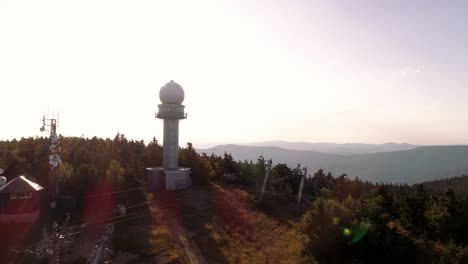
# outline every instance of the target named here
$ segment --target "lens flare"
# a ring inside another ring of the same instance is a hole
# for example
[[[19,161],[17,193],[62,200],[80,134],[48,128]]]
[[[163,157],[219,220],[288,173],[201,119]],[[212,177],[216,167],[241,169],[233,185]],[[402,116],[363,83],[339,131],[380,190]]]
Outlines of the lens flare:
[[[352,233],[351,229],[347,228],[344,228],[343,233],[344,236],[349,237],[353,234]]]
[[[334,225],[338,225],[340,221],[340,218],[338,217],[333,217],[332,220],[332,222]]]
[[[360,241],[367,233],[370,225],[368,224],[370,223],[360,223],[352,227],[353,231],[353,235],[351,241],[352,244],[354,244]]]

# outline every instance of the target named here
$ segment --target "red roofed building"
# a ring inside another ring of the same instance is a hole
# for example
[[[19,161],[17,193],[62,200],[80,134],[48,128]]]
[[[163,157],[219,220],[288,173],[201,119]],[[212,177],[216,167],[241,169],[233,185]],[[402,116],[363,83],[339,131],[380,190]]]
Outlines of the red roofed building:
[[[35,221],[39,218],[40,210],[40,203],[43,187],[27,179],[23,176],[19,176],[0,187],[0,223],[30,223]]]

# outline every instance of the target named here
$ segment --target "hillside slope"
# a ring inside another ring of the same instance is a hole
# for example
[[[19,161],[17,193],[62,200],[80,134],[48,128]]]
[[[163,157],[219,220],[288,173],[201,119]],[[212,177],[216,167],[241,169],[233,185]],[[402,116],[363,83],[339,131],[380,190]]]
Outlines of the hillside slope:
[[[188,189],[175,192],[161,192],[156,195],[157,202],[154,209],[165,218],[176,240],[181,241],[187,253],[193,250],[194,254],[186,254],[187,263],[286,263],[300,263],[302,246],[300,238],[293,227],[300,219],[293,208],[287,218],[283,217],[271,216],[252,207],[255,198],[252,194],[241,188],[214,184],[209,186],[193,186]],[[275,210],[282,210],[282,205],[275,205]]]

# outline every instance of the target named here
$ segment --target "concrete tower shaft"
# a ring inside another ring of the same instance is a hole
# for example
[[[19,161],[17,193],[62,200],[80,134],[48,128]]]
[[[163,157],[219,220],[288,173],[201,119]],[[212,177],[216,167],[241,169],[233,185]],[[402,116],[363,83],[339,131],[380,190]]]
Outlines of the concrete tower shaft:
[[[164,125],[163,148],[163,168],[166,170],[174,170],[178,169],[178,147],[179,145],[178,140],[179,120],[175,119],[164,119]]]
[[[164,120],[163,143],[163,168],[166,170],[177,170],[178,168],[179,129],[179,119],[183,119],[187,116],[184,112],[184,105],[168,104],[159,104],[159,111],[156,116],[158,118]]]

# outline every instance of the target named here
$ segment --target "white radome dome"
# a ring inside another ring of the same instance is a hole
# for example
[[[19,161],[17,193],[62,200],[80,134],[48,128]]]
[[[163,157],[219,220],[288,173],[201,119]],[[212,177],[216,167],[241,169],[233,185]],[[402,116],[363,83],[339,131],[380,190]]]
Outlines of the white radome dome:
[[[184,91],[182,87],[178,84],[171,80],[170,82],[166,84],[161,88],[159,93],[160,101],[164,104],[181,104],[184,100]]]

